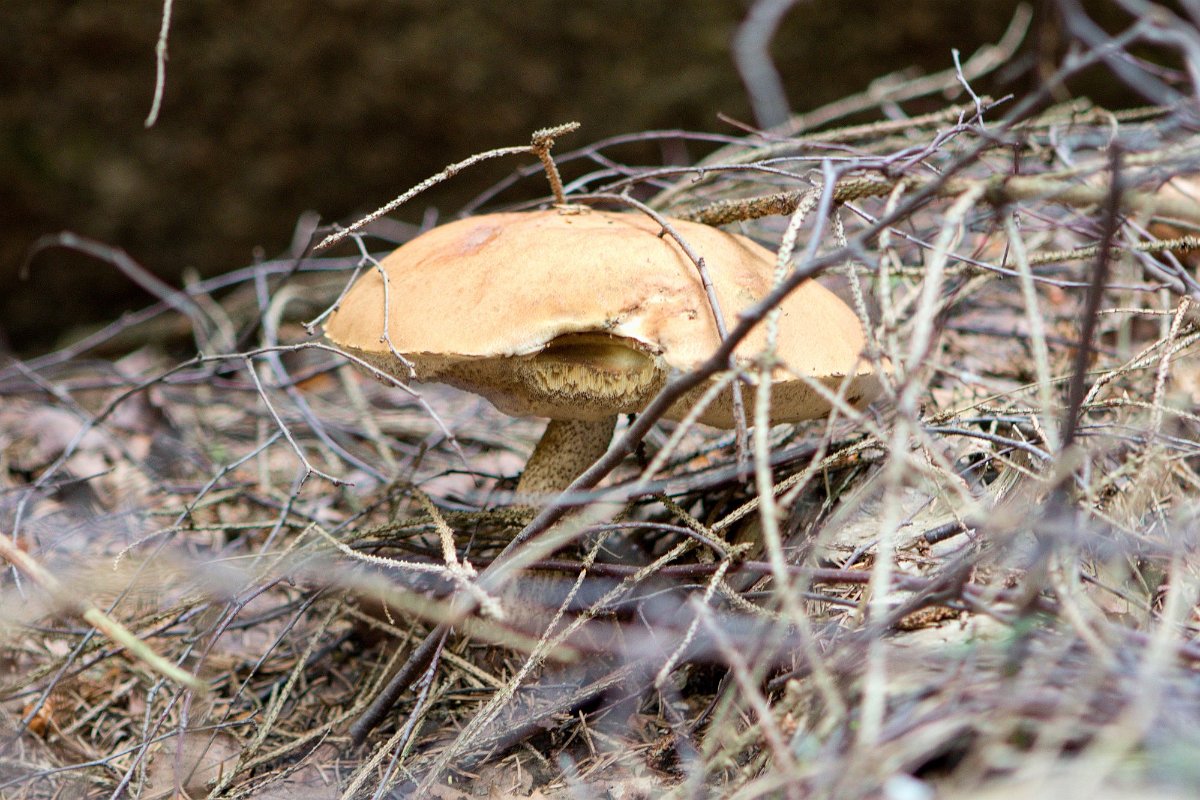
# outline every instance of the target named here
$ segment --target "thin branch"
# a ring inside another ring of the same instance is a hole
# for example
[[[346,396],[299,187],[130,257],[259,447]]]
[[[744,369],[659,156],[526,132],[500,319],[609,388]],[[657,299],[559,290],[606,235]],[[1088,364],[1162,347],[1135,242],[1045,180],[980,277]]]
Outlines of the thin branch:
[[[54,575],[21,549],[8,536],[0,535],[0,555],[56,601],[80,616],[85,621],[145,664],[153,671],[174,682],[194,691],[207,692],[209,688],[203,681],[160,656],[122,624],[108,616],[89,600],[80,596],[78,591],[66,588]]]
[[[568,123],[555,127],[542,129],[533,133],[533,144],[500,148],[473,155],[448,166],[438,173],[417,184],[393,200],[350,225],[327,236],[315,245],[314,251],[319,251],[333,245],[372,222],[389,213],[424,191],[456,175],[463,170],[487,160],[521,154],[533,154],[543,159],[543,165],[549,156],[549,144],[555,136],[575,130],[579,123]],[[553,173],[547,172],[553,187],[557,172],[556,168]],[[561,178],[557,184],[561,193]]]
[[[165,89],[166,73],[166,64],[168,57],[168,43],[172,12],[173,0],[163,0],[160,31],[155,48],[156,66],[156,75],[152,105],[144,124],[145,128],[153,127],[158,118]]]

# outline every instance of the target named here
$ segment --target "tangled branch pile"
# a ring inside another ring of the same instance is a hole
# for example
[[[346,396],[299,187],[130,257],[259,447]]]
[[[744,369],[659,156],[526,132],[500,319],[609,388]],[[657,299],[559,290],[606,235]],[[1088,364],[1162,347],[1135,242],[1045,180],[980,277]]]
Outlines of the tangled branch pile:
[[[603,204],[639,197],[657,211],[729,226],[793,253],[791,281],[813,273],[853,303],[869,335],[868,358],[888,367],[887,397],[863,415],[844,407],[832,419],[775,429],[741,449],[736,436],[660,423],[603,482],[533,520],[563,542],[493,594],[474,579],[530,519],[502,506],[536,429],[450,390],[365,383],[300,323],[335,301],[351,267],[371,264],[371,238],[357,238],[363,256],[277,260],[191,287],[60,352],[0,368],[0,525],[9,562],[0,591],[0,795],[350,797],[403,793],[651,796],[952,797],[989,791],[1180,790],[1196,783],[1200,698],[1195,541],[1200,459],[1200,328],[1189,232],[1200,220],[1200,160],[1193,108],[1114,112],[1076,101],[1030,115],[1032,105],[979,99],[940,112],[832,129],[833,108],[770,136],[746,134],[692,167],[630,167],[609,156],[622,142],[600,142],[561,157],[572,199]],[[410,652],[444,621],[455,627],[362,748],[347,733]],[[177,362],[166,345],[182,332],[203,355]],[[487,611],[462,619],[452,598],[474,593]],[[644,471],[673,436],[679,445],[656,473]],[[99,356],[140,337],[151,343],[117,359]],[[133,270],[102,245],[75,242]]]

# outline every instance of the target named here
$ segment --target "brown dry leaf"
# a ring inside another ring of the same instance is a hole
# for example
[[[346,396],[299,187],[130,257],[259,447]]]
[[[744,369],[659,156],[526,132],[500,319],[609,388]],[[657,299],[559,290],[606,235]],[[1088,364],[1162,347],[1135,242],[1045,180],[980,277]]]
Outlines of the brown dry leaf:
[[[310,764],[280,780],[269,784],[244,796],[250,800],[335,800],[341,796],[333,771],[324,772],[314,764]]]
[[[531,798],[533,775],[529,770],[516,768],[512,759],[484,765],[475,772],[474,777],[468,780],[457,779],[453,785],[441,783],[432,787],[430,796],[442,800],[478,800],[483,797],[489,800],[507,800],[511,798]]]
[[[27,731],[38,737],[44,737],[49,729],[54,717],[57,705],[56,698],[52,694],[40,707],[37,712],[28,722]],[[21,714],[22,718],[26,717],[33,710],[34,704],[32,701],[23,707]]]
[[[179,795],[205,796],[212,784],[234,767],[242,745],[232,736],[224,733],[186,732],[182,736],[169,739],[155,749],[151,757],[146,789],[143,796],[151,800],[155,798],[173,798]]]
[[[1147,588],[1131,563],[1124,558],[1114,558],[1107,561],[1094,562],[1092,566],[1093,580],[1084,582],[1080,586],[1082,593],[1108,620],[1134,626],[1143,625],[1153,598],[1147,592]]]
[[[82,418],[68,410],[52,406],[43,405],[35,408],[25,417],[23,433],[33,438],[37,457],[42,460],[48,461],[59,456],[84,428],[85,422]],[[112,449],[103,433],[95,427],[82,434],[77,446],[79,452],[101,452]]]
[[[884,503],[896,503],[900,506],[899,515],[902,522],[897,534],[900,540],[907,541],[927,530],[954,520],[938,500],[941,494],[936,486],[919,475],[913,475],[915,485],[903,487],[884,497],[869,497],[861,503],[847,503],[826,527],[825,536],[818,545],[818,554],[840,560],[847,554],[876,541],[880,535],[880,525],[885,516]]]
[[[0,740],[5,743],[4,761],[0,773],[6,786],[2,791],[2,797],[53,797],[70,798],[87,797],[89,788],[87,780],[74,770],[60,771],[56,769],[62,762],[54,747],[50,746],[41,737],[17,734],[20,718],[13,709],[0,706]]]

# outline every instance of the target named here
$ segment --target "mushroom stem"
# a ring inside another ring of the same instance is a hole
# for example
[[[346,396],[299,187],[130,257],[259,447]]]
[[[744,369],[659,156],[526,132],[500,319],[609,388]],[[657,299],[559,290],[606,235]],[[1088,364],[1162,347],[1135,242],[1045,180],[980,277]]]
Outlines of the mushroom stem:
[[[516,488],[516,494],[527,497],[556,493],[561,491],[605,453],[611,441],[617,419],[615,415],[596,421],[566,420],[552,419],[530,458]]]

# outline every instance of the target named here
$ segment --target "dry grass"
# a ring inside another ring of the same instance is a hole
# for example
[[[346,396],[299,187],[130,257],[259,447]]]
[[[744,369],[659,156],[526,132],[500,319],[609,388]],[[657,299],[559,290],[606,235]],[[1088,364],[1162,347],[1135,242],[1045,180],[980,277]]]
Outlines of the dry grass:
[[[855,97],[770,139],[751,134],[708,157],[702,169],[617,166],[599,142],[563,156],[568,194],[597,203],[627,190],[664,215],[712,214],[783,250],[787,282],[818,271],[858,309],[871,336],[870,358],[891,362],[888,396],[864,416],[844,407],[832,420],[751,433],[740,469],[736,436],[662,423],[578,502],[578,514],[553,505],[531,522],[502,508],[537,428],[454,392],[366,383],[296,322],[334,300],[356,257],[273,262],[192,288],[72,349],[0,369],[0,530],[59,587],[10,569],[0,587],[0,796],[363,797],[422,793],[428,796],[949,797],[1018,791],[1027,796],[1184,793],[1199,782],[1196,521],[1200,430],[1199,287],[1189,267],[1146,233],[1156,207],[1195,225],[1200,205],[1161,191],[1167,177],[1200,171],[1200,150],[1187,109],[1111,112],[1077,101],[1033,115],[969,96],[965,105],[927,116],[833,129],[828,123],[871,104]],[[411,650],[444,621],[456,627],[361,748],[347,732]],[[521,529],[559,537],[502,586],[487,567]],[[83,620],[116,622],[208,688],[193,691]],[[162,347],[182,331],[205,355],[178,363]],[[114,360],[96,352],[141,337],[148,345]],[[952,73],[921,88],[927,96],[971,77]]]

